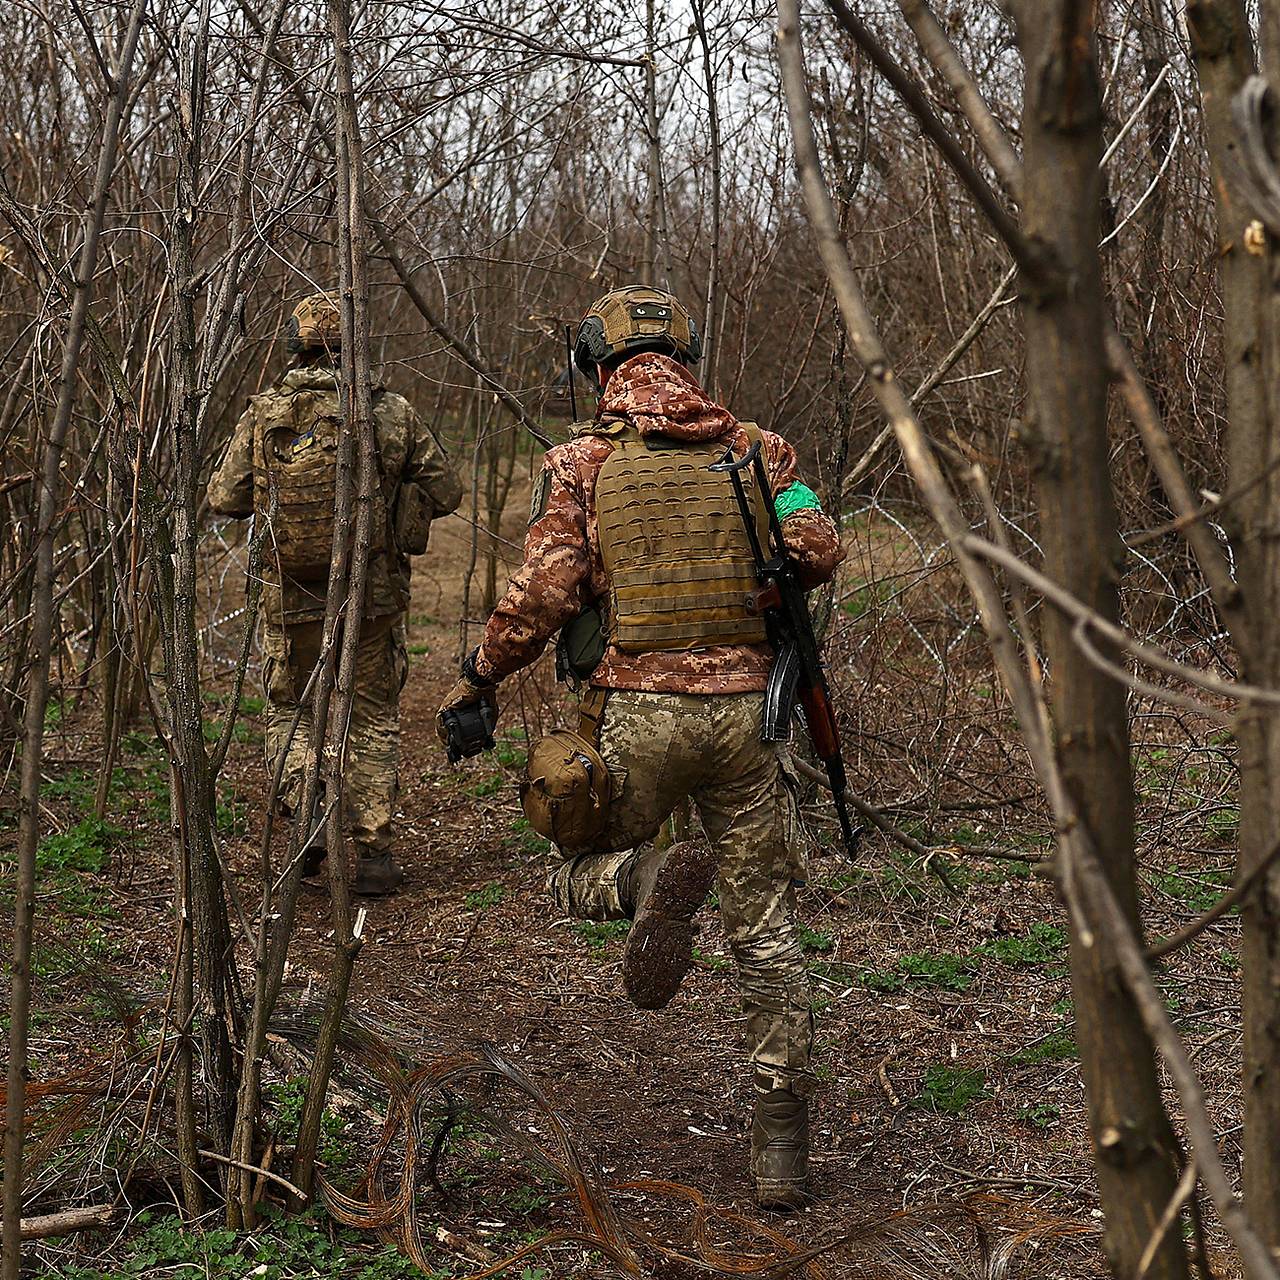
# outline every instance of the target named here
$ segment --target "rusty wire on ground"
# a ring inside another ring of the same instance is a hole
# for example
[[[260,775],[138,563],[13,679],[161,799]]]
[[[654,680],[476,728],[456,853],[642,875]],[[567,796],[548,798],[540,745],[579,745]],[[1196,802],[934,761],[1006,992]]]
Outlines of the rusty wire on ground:
[[[360,1099],[381,1124],[358,1180],[349,1190],[321,1174],[317,1196],[334,1221],[392,1245],[430,1275],[438,1264],[424,1214],[424,1192],[448,1204],[446,1162],[463,1158],[459,1134],[500,1144],[487,1163],[517,1176],[560,1185],[572,1219],[468,1275],[465,1280],[484,1280],[568,1244],[604,1258],[618,1275],[673,1280],[694,1274],[775,1280],[794,1275],[819,1280],[855,1275],[865,1280],[1026,1280],[1039,1273],[1025,1268],[1046,1244],[1097,1235],[1092,1224],[1061,1218],[1005,1197],[980,1194],[919,1205],[832,1225],[810,1241],[783,1219],[767,1221],[709,1201],[695,1186],[648,1177],[607,1182],[542,1087],[492,1045],[481,1041],[419,1061],[370,1022],[349,1014],[340,1034],[334,1080],[337,1089]],[[28,1094],[29,1171],[48,1199],[59,1183],[87,1191],[77,1175],[101,1160],[102,1135],[116,1126],[92,1122],[119,1113],[147,1094],[159,1055],[128,1028],[108,1056],[67,1076],[33,1085]],[[307,1057],[318,1029],[320,1006],[306,1001],[276,1016],[270,1037]],[[67,1157],[77,1135],[97,1135],[78,1168]],[[657,1206],[667,1209],[661,1220],[680,1225],[659,1236],[646,1224]],[[119,1205],[129,1203],[131,1187],[111,1188]],[[152,1144],[157,1153],[168,1149],[161,1123]],[[139,1166],[140,1185],[152,1181]]]

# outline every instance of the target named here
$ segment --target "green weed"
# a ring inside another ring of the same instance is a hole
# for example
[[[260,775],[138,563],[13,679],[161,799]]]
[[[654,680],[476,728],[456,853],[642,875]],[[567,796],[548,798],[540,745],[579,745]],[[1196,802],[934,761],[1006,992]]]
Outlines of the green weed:
[[[296,1143],[309,1080],[305,1077],[296,1077],[285,1082],[269,1085],[266,1089],[270,1114],[269,1121],[278,1140],[283,1144],[292,1146]],[[355,1170],[355,1155],[347,1138],[347,1124],[339,1115],[327,1108],[322,1113],[317,1157],[330,1176]]]
[[[901,991],[911,979],[920,985],[958,992],[967,991],[972,983],[975,965],[971,956],[927,953],[911,953],[896,960],[894,969],[885,971],[865,971],[862,976],[863,984],[871,990],[884,992]]]
[[[464,899],[464,905],[467,910],[478,911],[486,910],[501,903],[505,899],[506,891],[504,886],[494,881],[481,888],[467,893]]]
[[[503,789],[508,785],[507,779],[503,773],[497,773],[486,777],[482,778],[463,789],[466,793],[476,798],[486,798],[494,795]]]
[[[407,651],[410,656],[424,656],[430,654],[430,646],[425,643],[415,643],[407,646]]]
[[[576,923],[576,930],[594,951],[603,951],[609,943],[625,936],[631,925],[629,919],[603,922],[593,921],[580,921]]]
[[[694,947],[693,954],[695,959],[715,971],[724,971],[731,968],[731,960],[727,957],[706,952]]]
[[[1024,936],[1001,936],[977,948],[974,954],[990,957],[1012,966],[1034,966],[1047,964],[1058,959],[1066,947],[1068,939],[1063,929],[1045,922],[1035,922]]]
[[[1152,883],[1174,899],[1184,904],[1194,912],[1201,913],[1210,909],[1230,886],[1232,872],[1226,868],[1217,868],[1200,875],[1191,875],[1179,872],[1154,872],[1149,874]]]
[[[36,857],[37,867],[43,871],[101,872],[107,866],[110,850],[125,834],[120,828],[91,815],[62,834],[47,837],[39,846]]]
[[[1078,1056],[1078,1049],[1074,1037],[1064,1030],[1051,1032],[1009,1056],[1008,1062],[1017,1065],[1028,1065],[1045,1062],[1072,1060]]]
[[[920,1109],[958,1116],[973,1102],[990,1096],[986,1088],[985,1075],[980,1069],[934,1065],[928,1068],[923,1084],[912,1105]]]
[[[67,801],[82,811],[87,811],[92,808],[98,780],[94,774],[80,768],[71,768],[60,776],[43,784],[41,788],[41,797],[50,801]]]
[[[1042,1130],[1050,1128],[1061,1117],[1061,1110],[1057,1105],[1046,1102],[1040,1102],[1023,1107],[1019,1113],[1019,1118],[1036,1128]]]
[[[143,1211],[135,1221],[136,1233],[126,1242],[124,1256],[108,1270],[69,1261],[47,1273],[51,1280],[115,1280],[162,1275],[178,1280],[240,1280],[247,1275],[267,1280],[290,1280],[301,1276],[313,1280],[447,1280],[448,1272],[424,1273],[389,1245],[373,1252],[361,1247],[364,1242],[353,1232],[337,1232],[337,1239],[331,1238],[329,1221],[317,1208],[297,1216],[284,1216],[270,1206],[263,1206],[264,1224],[251,1234],[241,1236],[225,1227],[199,1231],[185,1224],[175,1215]]]
[[[802,948],[807,953],[827,954],[834,950],[836,944],[834,939],[828,931],[816,931],[802,924],[799,928],[799,935]]]

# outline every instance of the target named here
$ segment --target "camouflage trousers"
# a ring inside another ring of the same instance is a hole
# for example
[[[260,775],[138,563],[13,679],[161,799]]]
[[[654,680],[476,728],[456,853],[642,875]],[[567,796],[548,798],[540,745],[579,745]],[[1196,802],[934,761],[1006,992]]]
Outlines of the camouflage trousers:
[[[355,686],[344,776],[346,824],[359,854],[376,855],[390,850],[393,840],[393,819],[398,799],[399,731],[399,696],[407,674],[407,657],[402,614],[364,620],[356,657]],[[288,813],[294,812],[301,799],[313,723],[310,693],[303,697],[320,654],[323,624],[318,621],[265,627],[263,681],[267,700],[266,759],[272,776],[283,753],[285,761],[280,793],[281,807]],[[289,734],[301,700],[301,713],[292,740]]]
[[[570,858],[553,871],[547,884],[560,911],[597,921],[629,917],[633,910],[620,885],[635,846],[651,840],[679,804],[692,799],[718,859],[718,893],[723,927],[737,967],[750,1058],[758,1071],[781,1085],[808,1087],[812,1032],[808,979],[796,922],[794,882],[804,875],[805,862],[797,816],[795,780],[784,748],[760,741],[762,694],[693,695],[616,690],[608,695],[598,745],[617,785],[607,827],[596,850]]]

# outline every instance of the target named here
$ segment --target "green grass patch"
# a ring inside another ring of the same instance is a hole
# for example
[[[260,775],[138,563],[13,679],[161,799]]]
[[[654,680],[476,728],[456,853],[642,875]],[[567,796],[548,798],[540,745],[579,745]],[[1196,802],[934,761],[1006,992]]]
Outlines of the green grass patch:
[[[971,1103],[989,1097],[984,1073],[976,1068],[935,1065],[929,1067],[920,1090],[911,1105],[920,1109],[956,1116],[961,1115]]]

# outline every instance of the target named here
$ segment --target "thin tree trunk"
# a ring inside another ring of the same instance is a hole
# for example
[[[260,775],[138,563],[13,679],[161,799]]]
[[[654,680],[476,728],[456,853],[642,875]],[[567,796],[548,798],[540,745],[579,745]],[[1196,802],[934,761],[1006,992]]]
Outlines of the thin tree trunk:
[[[350,460],[353,443],[358,447],[356,522],[336,690],[335,720],[341,737],[336,749],[329,753],[327,774],[329,875],[333,940],[330,986],[317,1037],[299,1129],[293,1168],[294,1183],[309,1197],[325,1101],[360,938],[353,928],[345,859],[336,854],[342,848],[343,774],[354,695],[356,660],[363,620],[368,563],[375,513],[375,491],[379,483],[371,389],[368,308],[368,236],[363,203],[363,152],[353,83],[349,0],[329,0],[329,18],[334,48],[337,85],[337,198],[344,414],[344,442],[338,462],[347,462],[345,474],[339,473],[338,504],[341,532],[335,523],[335,539],[348,537],[352,496]]]
[[[1274,337],[1278,317],[1268,280],[1274,278],[1275,256],[1247,252],[1245,233],[1252,217],[1236,188],[1236,130],[1230,100],[1256,67],[1251,30],[1243,0],[1189,0],[1185,16],[1199,82],[1217,207],[1218,268],[1224,308],[1224,353],[1227,396],[1227,449],[1230,486],[1248,485],[1224,513],[1237,559],[1244,627],[1235,638],[1245,680],[1275,687],[1280,676],[1280,638],[1273,611],[1280,552],[1269,532],[1280,495],[1272,465],[1278,451],[1274,397],[1266,389],[1278,374]],[[1242,908],[1243,1132],[1245,1205],[1268,1246],[1280,1246],[1280,1026],[1280,877],[1273,867],[1246,898]],[[1240,780],[1239,878],[1248,877],[1266,856],[1280,829],[1280,746],[1274,714],[1258,704],[1243,706],[1237,727]]]
[[[1108,465],[1107,372],[1103,341],[1106,318],[1098,240],[1102,135],[1091,5],[1058,0],[1053,5],[1024,4],[1016,12],[1025,67],[1022,196],[1025,230],[1047,250],[1054,266],[1042,283],[1023,292],[1028,388],[1035,424],[1028,434],[1039,499],[1045,572],[1080,601],[1113,623],[1120,617],[1117,569],[1121,551]],[[1116,1276],[1136,1277],[1144,1249],[1178,1183],[1177,1148],[1160,1096],[1152,1044],[1130,999],[1117,981],[1110,949],[1086,945],[1074,929],[1071,950],[1072,988],[1100,1194],[1106,1220],[1105,1249]],[[1054,610],[1044,619],[1045,646],[1053,676],[1050,686],[1054,745],[1065,785],[1075,801],[1111,887],[1136,934],[1141,937],[1133,853],[1133,795],[1125,689],[1086,658],[1072,639],[1070,621]],[[1168,1232],[1145,1274],[1175,1280],[1188,1274],[1181,1234]]]
[[[178,196],[171,232],[174,304],[171,419],[174,425],[174,476],[172,595],[168,590],[169,571],[163,561],[155,566],[159,609],[173,611],[163,631],[169,735],[178,782],[172,797],[175,861],[187,868],[195,1005],[192,1032],[201,1041],[202,1081],[207,1097],[207,1121],[216,1149],[224,1155],[229,1147],[234,1108],[231,1007],[228,972],[232,949],[226,899],[214,844],[215,786],[204,744],[196,616],[199,473],[198,425],[200,394],[196,379],[195,285],[193,255],[204,110],[204,56],[209,14],[206,2],[197,27],[184,29],[180,37]]]
[[[702,52],[704,76],[707,96],[711,193],[709,257],[703,321],[703,383],[714,398],[718,392],[716,372],[718,345],[718,334],[715,327],[715,309],[718,302],[721,226],[721,154],[722,150],[718,96],[703,0],[693,0],[692,11]]]
[[[32,637],[35,653],[28,683],[20,790],[20,817],[16,881],[4,1154],[3,1218],[0,1275],[5,1280],[17,1280],[21,1261],[20,1231],[23,1183],[24,1120],[31,985],[30,963],[34,924],[35,862],[40,826],[39,796],[45,712],[48,694],[53,622],[54,530],[58,514],[62,452],[74,405],[77,375],[122,121],[128,101],[131,72],[147,0],[136,0],[114,73],[103,128],[92,202],[77,263],[73,299],[61,367],[58,400],[43,462],[37,511]]]

